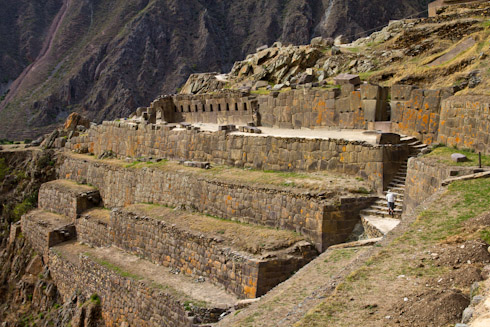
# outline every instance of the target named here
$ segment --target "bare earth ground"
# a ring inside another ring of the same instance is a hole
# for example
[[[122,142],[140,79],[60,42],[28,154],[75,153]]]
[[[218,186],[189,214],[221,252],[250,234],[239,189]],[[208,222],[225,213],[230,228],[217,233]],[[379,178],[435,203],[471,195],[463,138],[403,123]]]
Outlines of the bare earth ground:
[[[327,299],[310,311],[296,326],[452,326],[461,319],[462,312],[469,304],[469,291],[472,283],[486,277],[482,275],[482,268],[490,263],[490,255],[487,249],[489,245],[481,241],[489,227],[478,216],[490,210],[490,183],[484,179],[452,184],[448,190],[444,190],[435,195],[429,209],[416,216],[407,217],[392,240],[383,245],[383,249],[373,256],[364,264],[346,278]],[[406,221],[417,218],[414,222],[407,225]]]
[[[378,244],[373,247],[329,250],[298,272],[289,280],[281,284],[249,308],[230,315],[221,322],[220,326],[404,326],[451,326],[460,321],[463,310],[469,305],[470,285],[487,277],[484,267],[490,263],[489,245],[481,240],[490,230],[490,183],[485,179],[456,183],[436,193],[414,214],[404,216],[401,224]]]

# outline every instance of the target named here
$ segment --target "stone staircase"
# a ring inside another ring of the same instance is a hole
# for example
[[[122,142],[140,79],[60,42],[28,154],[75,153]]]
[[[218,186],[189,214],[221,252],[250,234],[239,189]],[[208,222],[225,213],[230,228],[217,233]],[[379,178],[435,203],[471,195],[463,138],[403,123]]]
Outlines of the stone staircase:
[[[398,225],[402,216],[405,186],[407,171],[407,163],[409,158],[417,155],[428,146],[422,143],[413,137],[406,136],[402,136],[401,143],[409,145],[409,156],[406,161],[402,163],[399,170],[384,192],[369,208],[365,209],[360,212],[361,220],[365,233],[368,238],[375,238],[384,236]],[[387,202],[385,197],[389,189],[396,195],[394,214],[392,217],[388,212]]]

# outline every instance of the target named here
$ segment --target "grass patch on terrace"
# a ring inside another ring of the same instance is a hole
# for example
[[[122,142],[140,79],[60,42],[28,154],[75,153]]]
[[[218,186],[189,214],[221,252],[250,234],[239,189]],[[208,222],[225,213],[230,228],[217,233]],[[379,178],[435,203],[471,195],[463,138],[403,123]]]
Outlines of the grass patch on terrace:
[[[438,159],[436,160],[440,163],[452,166],[478,166],[479,161],[478,154],[471,150],[465,149],[460,149],[449,147],[443,146],[439,146],[433,150],[433,151],[426,155],[426,157]],[[469,160],[465,162],[460,162],[458,163],[451,160],[451,155],[455,153],[460,153],[466,156]],[[482,155],[482,166],[490,166],[490,155]]]
[[[305,238],[294,231],[280,230],[276,228],[223,219],[210,214],[190,213],[186,211],[174,210],[164,206],[153,204],[137,204],[128,207],[127,210],[139,214],[148,216],[154,219],[164,221],[167,225],[171,225],[195,235],[200,234],[221,239],[223,243],[234,248],[254,254],[286,248]],[[217,199],[215,200],[229,202],[230,206],[235,207],[234,204],[239,201],[228,196],[223,199]]]
[[[122,277],[129,278],[135,280],[143,280],[144,278],[138,275],[129,272],[124,270],[120,267],[116,265],[115,265],[108,261],[103,259],[101,259],[93,255],[89,252],[85,252],[84,254],[100,265],[114,272]]]
[[[455,182],[449,186],[447,191],[439,195],[430,206],[430,209],[421,212],[410,226],[392,242],[383,246],[367,261],[351,273],[340,283],[332,294],[308,313],[294,326],[325,326],[329,325],[342,326],[383,326],[387,322],[385,317],[397,314],[396,306],[406,302],[404,298],[408,299],[407,306],[418,301],[414,296],[423,292],[435,291],[433,287],[425,286],[436,284],[435,290],[440,288],[440,281],[450,281],[449,276],[455,270],[449,265],[430,258],[430,253],[443,253],[446,248],[462,248],[458,244],[477,239],[490,242],[490,228],[479,229],[476,233],[467,233],[469,223],[475,224],[476,218],[490,211],[490,184],[486,178],[476,180]],[[463,286],[457,283],[442,287],[459,289],[465,293],[469,293],[469,285]],[[351,253],[344,250],[336,255],[340,258]],[[331,262],[335,264],[335,258],[330,257]],[[456,238],[458,243],[453,243]]]
[[[335,199],[341,196],[359,196],[366,193],[366,190],[370,190],[371,184],[367,181],[363,179],[327,171],[307,172],[282,171],[268,170],[262,170],[247,168],[241,168],[212,164],[211,169],[202,169],[180,165],[177,161],[169,160],[163,160],[159,162],[144,162],[140,160],[136,160],[131,163],[116,159],[108,159],[100,160],[86,155],[74,154],[68,154],[72,157],[114,165],[125,168],[134,169],[150,168],[165,171],[176,171],[183,172],[195,175],[195,176],[227,183],[248,185],[256,187],[273,187],[283,188],[324,192],[329,193],[328,199]]]

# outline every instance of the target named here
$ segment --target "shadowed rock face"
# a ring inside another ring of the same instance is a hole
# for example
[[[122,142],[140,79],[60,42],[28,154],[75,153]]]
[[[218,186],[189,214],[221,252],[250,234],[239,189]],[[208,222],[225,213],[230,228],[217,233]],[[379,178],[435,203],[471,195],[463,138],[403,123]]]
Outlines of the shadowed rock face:
[[[0,82],[16,78],[31,61],[34,68],[25,74],[18,86],[0,106],[0,136],[18,139],[36,136],[47,131],[66,118],[71,111],[76,110],[96,121],[127,115],[140,105],[146,105],[159,94],[175,92],[191,73],[207,71],[228,71],[234,63],[263,44],[271,44],[278,40],[284,43],[307,44],[313,36],[320,35],[326,37],[343,34],[353,39],[360,32],[385,24],[390,19],[399,18],[424,10],[425,0],[368,1],[312,0],[271,1],[249,0],[232,1],[122,0],[85,0],[81,1],[65,0],[67,6],[58,29],[50,25],[62,8],[62,0],[45,0],[35,4],[25,1],[8,1],[16,4],[0,14],[1,36],[9,46],[0,48]],[[39,57],[43,43],[50,35],[54,37],[45,56]]]

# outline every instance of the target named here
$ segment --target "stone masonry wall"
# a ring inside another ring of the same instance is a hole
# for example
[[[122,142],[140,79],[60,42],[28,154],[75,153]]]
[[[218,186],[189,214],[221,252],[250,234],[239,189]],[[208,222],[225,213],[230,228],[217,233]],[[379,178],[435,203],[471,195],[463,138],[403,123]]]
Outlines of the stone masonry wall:
[[[69,240],[75,238],[76,234],[75,227],[69,220],[61,216],[43,212],[40,210],[34,210],[22,216],[21,220],[22,232],[33,248],[42,255],[47,255],[49,248],[58,244]],[[49,216],[55,216],[54,220]]]
[[[190,130],[173,130],[166,126],[152,125],[140,125],[118,122],[104,122],[103,125],[92,127],[87,134],[72,138],[67,144],[68,149],[76,151],[93,153],[97,156],[109,150],[121,158],[131,157],[133,158],[146,157],[163,158],[181,160],[207,161],[218,164],[225,164],[231,166],[280,171],[290,170],[295,171],[312,171],[325,170],[359,176],[372,182],[374,190],[383,190],[383,175],[385,167],[384,154],[400,152],[401,146],[375,146],[356,141],[249,136],[229,134],[225,132],[206,132]]]
[[[87,298],[94,294],[98,294],[102,300],[103,317],[107,327],[120,326],[124,322],[129,323],[129,326],[151,327],[156,326],[174,327],[179,326],[193,326],[192,320],[188,318],[182,304],[170,295],[160,290],[155,289],[143,283],[119,275],[98,264],[86,256],[80,255],[78,264],[65,258],[53,248],[49,254],[50,274],[62,296],[67,300],[77,291],[81,292]]]
[[[220,217],[300,232],[311,240],[319,251],[323,251],[327,246],[342,242],[348,235],[347,231],[358,217],[358,211],[369,205],[370,198],[363,197],[346,207],[339,206],[336,210],[325,210],[326,203],[323,197],[314,194],[269,188],[258,188],[246,185],[232,184],[199,178],[194,175],[176,171],[164,171],[157,168],[132,169],[104,163],[79,159],[67,156],[59,170],[60,177],[92,184],[98,188],[107,207],[120,207],[137,203],[152,203],[177,207],[182,204],[200,212]],[[344,214],[338,214],[345,209],[349,210]]]
[[[254,298],[262,295],[281,282],[285,280],[294,272],[303,266],[316,256],[317,252],[307,242],[290,251],[297,251],[299,255],[285,255],[278,257],[271,253],[268,259],[262,259],[238,252],[228,247],[222,247],[220,240],[197,233],[180,229],[168,224],[164,221],[142,216],[124,209],[114,209],[111,214],[109,226],[99,225],[96,219],[91,222],[90,214],[79,220],[84,227],[78,234],[80,239],[91,245],[110,244],[160,265],[175,267],[179,268],[183,273],[203,276],[215,283],[221,284],[229,291],[243,298]]]
[[[184,122],[195,123],[199,122],[203,123],[226,124],[246,125],[251,122],[258,123],[254,117],[254,113],[258,110],[256,96],[243,96],[232,93],[226,94],[183,95],[177,95],[173,97],[174,105],[174,122]]]
[[[90,190],[88,186],[84,185],[83,188],[77,191],[63,185],[70,181],[53,181],[41,185],[38,196],[38,205],[40,209],[61,214],[75,221],[79,214],[88,209],[97,205],[100,200],[98,191],[94,189]]]
[[[446,99],[442,104],[442,110],[440,120],[440,129],[438,141],[449,146],[456,146],[459,148],[467,148],[482,152],[486,154],[490,154],[490,96],[457,96]]]
[[[153,102],[149,108],[139,108],[134,117],[152,123],[159,121],[173,123],[177,122],[245,125],[252,122],[257,126],[288,128],[313,128],[328,127],[332,128],[365,129],[368,122],[387,120],[387,105],[388,89],[375,85],[363,84],[357,91],[350,85],[343,85],[341,89],[319,89],[305,88],[271,93],[267,95],[255,95],[229,90],[225,93],[192,95],[178,95],[161,97]]]
[[[452,176],[462,176],[472,173],[474,168],[468,167],[449,166],[439,163],[435,159],[420,157],[415,157],[410,159],[409,158],[404,198],[404,212],[410,212],[431,196],[433,194],[441,187],[441,183],[446,179]]]
[[[413,86],[405,85],[393,85],[391,91],[391,111],[392,131],[398,133],[415,137],[425,144],[430,144],[436,142],[438,135],[441,110],[441,100],[453,95],[451,89],[429,90],[418,89]]]

